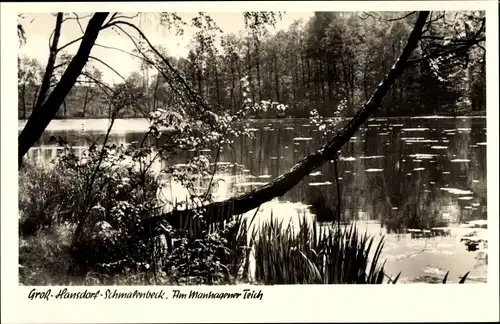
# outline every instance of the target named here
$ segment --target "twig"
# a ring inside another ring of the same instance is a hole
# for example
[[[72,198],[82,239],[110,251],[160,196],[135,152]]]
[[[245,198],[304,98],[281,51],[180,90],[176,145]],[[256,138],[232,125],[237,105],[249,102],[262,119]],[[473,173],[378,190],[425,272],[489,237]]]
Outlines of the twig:
[[[121,78],[124,80],[126,79],[122,76],[122,75],[109,65],[100,59],[97,58],[93,56],[89,56],[89,59],[92,59],[98,62],[99,62],[107,67],[115,73]]]

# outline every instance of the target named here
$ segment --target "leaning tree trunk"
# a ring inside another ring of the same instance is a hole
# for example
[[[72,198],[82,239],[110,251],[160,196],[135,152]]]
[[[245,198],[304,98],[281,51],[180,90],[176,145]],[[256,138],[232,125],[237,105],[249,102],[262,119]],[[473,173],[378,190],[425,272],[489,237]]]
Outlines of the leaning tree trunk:
[[[221,202],[216,202],[204,207],[201,211],[204,216],[204,221],[211,223],[218,221],[230,219],[233,215],[239,215],[247,212],[276,197],[282,196],[301,181],[307,175],[315,169],[331,159],[354,134],[359,128],[376,110],[380,105],[382,99],[394,82],[403,72],[410,56],[417,45],[428,16],[428,10],[419,13],[416,23],[408,39],[407,45],[389,72],[370,98],[348,123],[322,148],[298,162],[290,171],[278,177],[270,183],[240,196],[234,197]],[[191,226],[193,222],[200,222],[199,218],[192,217],[201,210],[185,209],[187,210],[176,210],[162,215],[146,218],[143,223],[144,231],[139,233],[139,238],[145,238],[162,234],[162,223],[166,221],[175,228],[183,228]]]
[[[75,56],[74,56],[60,80],[45,102],[42,103],[41,106],[34,109],[26,124],[18,138],[18,167],[21,166],[22,159],[27,152],[42,135],[44,131],[50,122],[56,115],[65,98],[71,90],[87,61],[91,50],[94,45],[103,24],[109,13],[95,13],[89,22],[79,48]]]

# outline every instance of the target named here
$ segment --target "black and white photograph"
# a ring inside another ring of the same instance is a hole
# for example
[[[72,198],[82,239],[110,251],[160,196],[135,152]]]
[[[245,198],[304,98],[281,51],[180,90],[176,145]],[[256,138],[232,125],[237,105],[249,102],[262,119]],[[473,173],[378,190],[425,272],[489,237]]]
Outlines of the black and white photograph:
[[[487,91],[499,91],[487,85],[487,12],[483,9],[412,10],[374,11],[374,7],[352,6],[352,10],[302,6],[300,11],[277,7],[272,11],[254,10],[216,11],[227,4],[221,1],[208,10],[174,11],[158,2],[155,11],[105,12],[95,2],[84,11],[31,12],[28,6],[17,14],[17,52],[17,248],[17,286],[86,286],[249,287],[248,298],[261,299],[265,287],[315,285],[418,285],[441,284],[483,285],[488,283],[488,240],[498,239],[498,231],[491,232],[491,202],[498,214],[498,202],[489,201],[489,174],[498,161],[486,161],[491,148],[489,112],[499,107],[487,107]],[[2,151],[2,166],[7,154],[14,165],[15,153]],[[211,298],[214,294],[199,290],[197,298]],[[9,187],[2,180],[2,203]],[[461,302],[466,306],[468,298],[481,298],[465,294]],[[11,92],[10,111],[16,98]]]

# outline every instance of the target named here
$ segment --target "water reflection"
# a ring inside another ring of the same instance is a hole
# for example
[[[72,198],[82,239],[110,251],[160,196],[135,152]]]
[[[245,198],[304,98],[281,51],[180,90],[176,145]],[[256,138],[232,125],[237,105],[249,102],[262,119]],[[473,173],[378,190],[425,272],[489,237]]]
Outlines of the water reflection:
[[[485,119],[469,118],[433,120],[429,119],[371,119],[339,152],[338,169],[342,213],[346,219],[380,219],[382,223],[395,230],[405,219],[404,226],[415,227],[438,226],[442,220],[455,222],[486,218],[486,143]],[[320,147],[327,139],[303,120],[285,121],[259,121],[251,124],[257,131],[254,139],[244,137],[236,139],[234,145],[226,148],[220,153],[219,161],[227,167],[215,176],[223,180],[216,189],[216,199],[223,199],[257,187],[286,172],[302,158]],[[330,208],[335,209],[338,201],[333,160],[316,170],[278,200],[284,202],[311,204],[317,196],[326,197]],[[86,131],[79,130],[46,131],[37,147],[30,149],[28,159],[47,162],[61,152],[61,148],[48,142],[52,135],[63,137],[76,147],[76,153],[80,153],[92,142],[102,140],[103,134],[97,131]],[[142,142],[144,135],[131,125],[132,132],[113,133],[109,141],[119,144]],[[173,157],[169,163],[182,163],[198,154],[208,154],[212,152],[184,152],[180,156]],[[91,121],[83,121],[84,129],[92,129]],[[159,163],[154,167],[158,170],[165,166]]]

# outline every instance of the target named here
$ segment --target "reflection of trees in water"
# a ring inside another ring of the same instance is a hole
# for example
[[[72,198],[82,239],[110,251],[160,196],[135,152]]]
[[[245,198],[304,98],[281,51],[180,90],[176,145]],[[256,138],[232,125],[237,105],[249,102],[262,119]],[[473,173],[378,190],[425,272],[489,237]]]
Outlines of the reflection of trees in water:
[[[428,189],[429,185],[429,174],[421,161],[415,164],[408,155],[414,154],[414,148],[410,148],[401,138],[399,129],[388,130],[391,145],[384,145],[383,172],[367,173],[367,183],[370,189],[373,212],[381,219],[381,226],[385,226],[388,231],[397,231],[407,228],[427,228],[440,225],[439,206],[433,198],[432,191]],[[377,137],[370,135],[368,130],[367,135],[367,141],[377,141]],[[367,143],[366,148],[373,147],[374,143]]]
[[[459,120],[434,122],[426,121],[429,126],[429,131],[415,133],[401,132],[401,127],[390,127],[394,123],[412,127],[422,121],[405,120],[373,121],[368,123],[382,125],[377,127],[367,126],[353,135],[358,138],[351,140],[342,148],[340,155],[344,157],[356,157],[354,161],[338,161],[338,171],[340,179],[342,213],[346,220],[356,219],[359,211],[364,211],[373,219],[382,219],[384,224],[393,224],[398,227],[433,224],[441,218],[439,214],[450,204],[462,211],[462,219],[484,218],[486,214],[486,146],[470,146],[486,141],[484,119],[463,121]],[[302,158],[325,142],[320,133],[302,125],[307,124],[307,120],[293,120],[282,124],[266,121],[261,121],[251,125],[257,129],[255,138],[240,137],[230,146],[224,148],[219,158],[220,162],[235,162],[244,166],[247,172],[235,167],[220,174],[228,178],[221,185],[231,195],[253,188],[233,185],[244,182],[267,182],[271,179],[257,177],[266,173],[273,178],[287,171]],[[310,203],[311,198],[324,196],[327,204],[335,211],[337,200],[333,163],[327,163],[318,169],[320,175],[307,177],[279,200],[286,201]],[[41,146],[48,147],[50,135],[62,136],[75,146],[85,146],[103,134],[76,131],[46,132],[41,140]],[[110,143],[139,145],[145,133],[130,132],[111,135]],[[474,191],[474,200],[460,200],[439,188],[447,185],[452,188]],[[182,163],[198,154],[211,155],[213,160],[216,152],[182,152],[169,158],[168,164]],[[37,156],[45,160],[55,157],[56,150],[34,150],[29,151],[30,159]],[[405,144],[401,137],[425,137],[439,142]],[[423,159],[418,163],[408,155],[417,154],[438,154],[432,159]],[[470,128],[470,130],[445,137],[443,129]],[[162,137],[158,140],[149,138],[145,145],[161,145],[166,138]],[[453,158],[470,158],[470,163],[450,163]],[[310,183],[330,181],[330,185],[310,187]],[[294,137],[312,137],[314,141],[294,141]],[[447,150],[433,150],[432,145],[449,146]],[[365,173],[367,168],[385,169],[381,172]],[[384,156],[384,158],[360,159],[360,156]],[[465,209],[473,203],[480,203],[473,209]],[[415,171],[419,166],[426,170]]]

